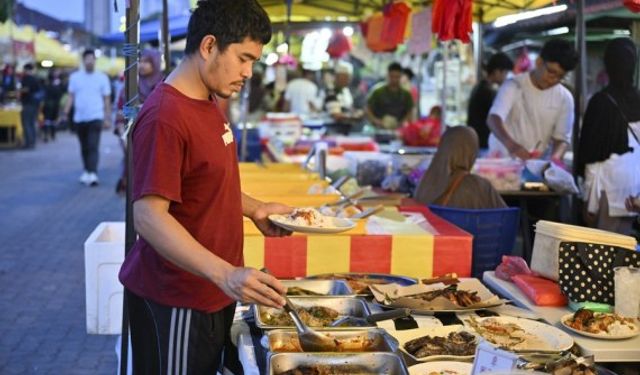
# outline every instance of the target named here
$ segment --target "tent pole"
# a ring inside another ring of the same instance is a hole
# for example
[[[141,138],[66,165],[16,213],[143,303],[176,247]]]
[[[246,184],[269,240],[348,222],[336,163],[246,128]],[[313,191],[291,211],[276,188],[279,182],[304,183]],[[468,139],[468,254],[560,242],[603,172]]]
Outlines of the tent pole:
[[[125,223],[125,257],[129,252],[137,239],[133,222],[133,212],[132,191],[133,173],[132,128],[138,101],[138,62],[139,40],[139,0],[127,0],[126,18],[125,43],[123,47],[125,58],[125,106],[124,111],[126,120],[128,121],[126,154],[125,158],[127,178],[126,200]],[[123,307],[119,374],[123,375],[127,374],[128,363],[129,333],[129,321],[126,291],[123,297]]]
[[[483,41],[484,27],[483,19],[484,15],[483,9],[481,6],[480,9],[477,23],[476,54],[476,82],[478,82],[482,79],[483,75],[483,63],[484,45]]]
[[[170,49],[171,37],[169,29],[168,11],[168,0],[163,0],[162,25],[162,36],[163,56],[165,65],[164,72],[166,77],[170,73],[171,69],[171,54]]]
[[[584,101],[586,97],[586,73],[587,69],[585,31],[584,5],[584,0],[576,0],[576,49],[579,55],[579,61],[575,72],[574,109],[574,119],[572,141],[573,145],[574,157],[581,151],[578,149],[579,141],[579,134],[581,126],[582,115],[585,107]]]
[[[446,117],[447,109],[446,101],[447,97],[447,70],[449,55],[449,41],[442,41],[443,53],[442,76],[441,106],[441,133],[444,133],[447,123],[447,115]]]

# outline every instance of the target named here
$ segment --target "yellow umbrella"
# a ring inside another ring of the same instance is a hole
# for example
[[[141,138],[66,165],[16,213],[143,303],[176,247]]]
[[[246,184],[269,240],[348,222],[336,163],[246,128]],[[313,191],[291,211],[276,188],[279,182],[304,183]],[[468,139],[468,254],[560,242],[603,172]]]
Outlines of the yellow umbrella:
[[[117,76],[123,73],[125,66],[125,59],[121,57],[117,57],[113,58],[105,56],[101,56],[96,59],[96,69],[104,72],[108,75],[114,77],[112,76]]]
[[[291,22],[298,22],[321,21],[328,19],[342,21],[359,21],[376,11],[380,11],[384,5],[384,1],[371,1],[367,2],[351,0],[293,0]],[[554,3],[555,0],[473,0],[474,4],[473,10],[475,19],[484,23],[492,22],[498,17],[538,8]],[[269,14],[272,22],[282,22],[286,20],[287,8],[283,0],[257,0]],[[407,1],[415,10],[424,5],[426,1],[420,0]],[[431,4],[430,0],[426,4]]]
[[[537,9],[548,5],[557,1],[555,0],[478,0],[474,0],[474,5],[473,10],[475,19],[483,23],[487,23],[495,21],[499,17],[513,14],[529,10]]]

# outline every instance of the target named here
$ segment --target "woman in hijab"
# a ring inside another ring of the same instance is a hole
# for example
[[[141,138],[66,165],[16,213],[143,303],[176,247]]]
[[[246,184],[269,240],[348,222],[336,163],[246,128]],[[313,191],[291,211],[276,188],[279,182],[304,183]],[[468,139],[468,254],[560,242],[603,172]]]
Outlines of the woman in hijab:
[[[161,83],[164,77],[161,67],[161,55],[160,51],[153,49],[144,49],[141,53],[139,60],[139,67],[138,72],[139,76],[138,85],[138,99],[141,105],[151,93],[156,86]],[[116,125],[115,134],[119,137],[123,151],[126,155],[126,148],[122,136],[124,130],[125,120],[122,112],[124,105],[124,90],[122,90],[118,98],[118,115],[116,119]],[[116,185],[116,193],[122,195],[126,192],[126,164]]]
[[[609,78],[609,84],[601,91],[595,94],[589,101],[582,126],[577,156],[576,171],[584,180],[585,218],[588,224],[599,228],[624,234],[630,233],[634,214],[628,211],[625,206],[625,200],[630,196],[636,196],[640,191],[640,106],[640,94],[633,83],[638,59],[637,49],[632,40],[628,38],[619,38],[610,42],[605,49],[604,60],[605,69]]]
[[[140,103],[143,103],[158,83],[160,83],[163,79],[163,73],[161,69],[161,55],[159,51],[154,49],[144,49],[141,53],[139,64],[139,99]]]
[[[437,151],[429,167],[420,181],[415,194],[415,199],[424,204],[429,204],[468,209],[486,209],[507,207],[498,193],[492,186],[488,180],[470,173],[472,167],[477,157],[479,146],[478,136],[474,129],[466,126],[459,126],[448,128],[442,137]]]

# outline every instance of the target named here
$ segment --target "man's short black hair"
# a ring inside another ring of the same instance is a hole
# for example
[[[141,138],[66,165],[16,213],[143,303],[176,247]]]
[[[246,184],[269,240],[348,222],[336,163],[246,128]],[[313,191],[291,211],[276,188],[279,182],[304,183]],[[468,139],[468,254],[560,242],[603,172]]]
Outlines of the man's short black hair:
[[[489,75],[495,71],[511,71],[514,67],[514,63],[505,53],[499,52],[491,56],[486,66],[486,70]]]
[[[198,51],[202,39],[208,35],[213,35],[216,39],[217,49],[223,53],[231,43],[240,43],[247,37],[254,41],[266,44],[270,41],[272,33],[269,17],[262,7],[254,0],[199,0],[191,15],[188,25],[186,42],[185,55],[190,55]]]
[[[34,65],[31,63],[27,63],[23,66],[23,70],[26,71],[30,71],[34,70]]]
[[[394,62],[390,64],[389,65],[387,71],[390,72],[394,71],[403,72],[403,68],[399,63],[395,62]]]
[[[85,49],[82,55],[83,60],[86,56],[92,55],[91,56],[95,57],[95,51],[92,49]]]
[[[539,56],[546,62],[551,62],[558,63],[562,68],[566,72],[572,71],[576,66],[578,61],[578,55],[572,44],[567,41],[559,39],[551,39],[545,43]]]
[[[414,72],[409,68],[403,68],[403,73],[409,80],[413,80],[413,79],[415,76]]]

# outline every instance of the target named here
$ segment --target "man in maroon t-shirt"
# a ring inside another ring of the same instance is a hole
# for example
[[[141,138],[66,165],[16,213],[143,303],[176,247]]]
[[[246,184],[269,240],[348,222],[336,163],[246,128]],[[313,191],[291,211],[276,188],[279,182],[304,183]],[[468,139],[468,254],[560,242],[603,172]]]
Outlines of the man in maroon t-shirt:
[[[126,289],[130,320],[135,374],[214,374],[221,368],[223,357],[233,353],[228,335],[237,300],[281,308],[286,290],[276,278],[257,270],[243,267],[243,215],[249,217],[266,236],[279,236],[289,234],[272,225],[267,218],[270,213],[289,213],[291,208],[280,204],[259,202],[241,192],[235,140],[227,120],[217,105],[216,96],[225,98],[240,90],[244,82],[251,77],[253,63],[260,58],[263,45],[272,38],[268,16],[255,0],[200,0],[189,21],[184,61],[147,98],[137,120],[133,135],[134,165],[133,193],[135,226],[140,237],[124,261],[119,277]]]

